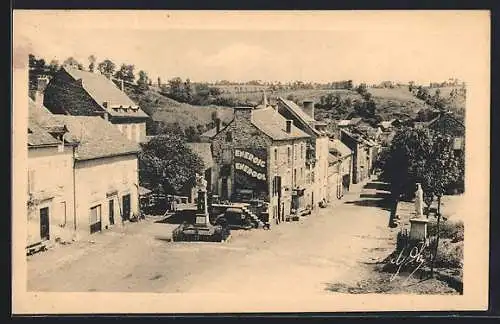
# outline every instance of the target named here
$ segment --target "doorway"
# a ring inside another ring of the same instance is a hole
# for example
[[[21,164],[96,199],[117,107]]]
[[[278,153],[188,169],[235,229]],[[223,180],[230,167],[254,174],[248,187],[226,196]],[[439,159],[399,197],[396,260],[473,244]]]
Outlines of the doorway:
[[[130,218],[130,194],[126,194],[128,195],[124,195],[122,199],[122,204],[123,216],[122,216],[124,220],[129,220]]]
[[[228,179],[227,177],[223,177],[222,179],[221,188],[222,190],[221,195],[222,200],[227,200],[229,199],[228,190]]]
[[[90,233],[92,234],[96,232],[100,232],[102,229],[101,209],[101,205],[98,205],[91,208],[90,209]]]
[[[110,225],[114,225],[114,201],[112,198],[108,203],[108,209],[109,221]]]
[[[40,236],[42,241],[51,239],[50,238],[49,215],[49,209],[50,208],[46,207],[40,209]]]

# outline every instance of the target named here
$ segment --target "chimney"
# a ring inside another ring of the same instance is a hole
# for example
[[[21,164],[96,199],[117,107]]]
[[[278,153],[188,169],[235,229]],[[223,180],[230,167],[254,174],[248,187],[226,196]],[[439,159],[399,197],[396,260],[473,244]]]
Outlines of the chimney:
[[[108,102],[103,102],[102,106],[105,108],[108,108]]]
[[[289,134],[291,133],[292,120],[286,120],[286,133],[290,133]]]
[[[215,120],[216,126],[216,133],[219,133],[220,132],[221,120],[222,119],[218,118]]]
[[[314,101],[310,100],[306,100],[304,101],[303,102],[303,109],[308,115],[314,119]]]
[[[47,77],[41,76],[40,75],[37,79],[37,82],[35,96],[35,103],[41,106],[43,105],[44,97],[44,92],[47,86],[49,81]]]
[[[234,119],[237,120],[246,120],[250,121],[251,120],[252,112],[253,107],[234,107]]]
[[[124,82],[121,78],[119,81],[120,81],[120,88],[123,93],[124,90]]]

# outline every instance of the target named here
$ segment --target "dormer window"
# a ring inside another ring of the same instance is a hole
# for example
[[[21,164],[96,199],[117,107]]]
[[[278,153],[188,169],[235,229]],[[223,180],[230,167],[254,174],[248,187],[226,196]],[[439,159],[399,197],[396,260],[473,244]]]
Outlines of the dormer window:
[[[108,108],[108,102],[103,102],[103,104],[102,104],[104,108]]]

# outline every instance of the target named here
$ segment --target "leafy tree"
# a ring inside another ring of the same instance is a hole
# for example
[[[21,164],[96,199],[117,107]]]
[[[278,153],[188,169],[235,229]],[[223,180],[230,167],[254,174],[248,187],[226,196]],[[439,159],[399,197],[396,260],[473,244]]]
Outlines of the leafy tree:
[[[363,94],[367,93],[367,87],[365,83],[360,83],[362,84],[359,84],[357,88],[356,87],[356,91],[361,95],[365,95]]]
[[[149,79],[146,72],[142,70],[140,71],[139,72],[139,78],[137,82],[140,91],[145,91],[149,89],[149,85],[148,81]]]
[[[425,168],[425,158],[431,150],[432,144],[432,138],[430,132],[425,129],[402,128],[396,134],[392,140],[391,145],[385,153],[380,155],[377,167],[382,169],[381,178],[390,183],[393,202],[393,206],[391,210],[390,225],[394,224],[393,223],[397,206],[402,195],[408,196],[414,191],[416,179],[416,174]]]
[[[56,60],[55,59],[51,60],[48,67],[51,72],[54,73],[58,71],[60,67],[59,64],[60,63]]]
[[[115,78],[130,82],[134,82],[135,78],[134,71],[134,65],[132,65],[122,64],[120,68],[115,74]]]
[[[91,72],[94,72],[95,70],[95,64],[97,59],[94,55],[90,55],[88,58],[89,62],[88,70]]]
[[[184,83],[184,98],[185,102],[191,102],[193,95],[193,91],[191,83],[189,77]]]
[[[100,72],[101,73],[105,75],[113,75],[114,72],[116,68],[116,66],[111,60],[107,59],[105,59],[105,60],[99,63],[97,68]]]
[[[29,54],[29,68],[33,70],[40,70],[44,68],[46,64],[45,60],[43,58],[37,59],[33,54]]]
[[[83,65],[77,61],[74,57],[68,57],[63,63],[63,65],[65,65],[69,66],[73,68],[76,68],[80,70],[83,70]]]
[[[173,78],[168,81],[169,87],[169,89],[168,94],[174,99],[179,99],[183,97],[183,90],[182,85],[183,83],[181,78],[177,77]]]
[[[194,181],[196,173],[201,173],[203,169],[203,161],[187,146],[182,138],[173,134],[157,135],[146,143],[142,145],[142,150],[139,156],[139,172],[141,183],[147,187],[154,188],[161,186],[166,193],[175,194],[179,194],[184,186]]]

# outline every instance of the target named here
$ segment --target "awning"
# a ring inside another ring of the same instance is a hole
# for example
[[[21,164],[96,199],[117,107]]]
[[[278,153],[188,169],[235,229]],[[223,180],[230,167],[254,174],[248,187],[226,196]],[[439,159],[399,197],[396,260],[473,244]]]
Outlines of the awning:
[[[148,189],[141,186],[139,186],[138,191],[139,196],[143,196],[147,195],[152,192],[152,191]]]
[[[242,210],[238,208],[227,208],[226,211],[228,213],[236,213],[241,214],[242,212]]]

